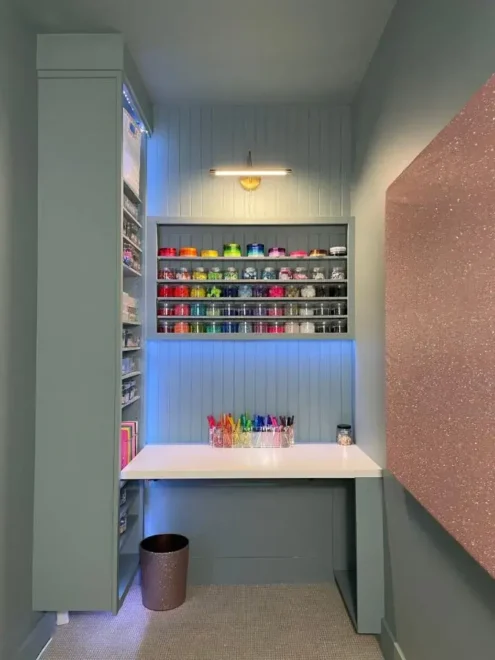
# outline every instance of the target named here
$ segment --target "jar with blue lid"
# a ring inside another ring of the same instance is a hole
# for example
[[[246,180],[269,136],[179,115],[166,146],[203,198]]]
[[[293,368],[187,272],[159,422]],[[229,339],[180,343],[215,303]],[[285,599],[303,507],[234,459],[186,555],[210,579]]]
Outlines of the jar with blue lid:
[[[247,256],[250,257],[264,257],[264,244],[258,243],[247,244]]]
[[[204,304],[200,303],[192,303],[190,306],[190,315],[193,316],[205,316],[206,314],[206,307]]]
[[[251,285],[249,285],[243,284],[245,285],[240,285],[238,291],[238,296],[241,298],[251,298],[253,294],[253,290]]]

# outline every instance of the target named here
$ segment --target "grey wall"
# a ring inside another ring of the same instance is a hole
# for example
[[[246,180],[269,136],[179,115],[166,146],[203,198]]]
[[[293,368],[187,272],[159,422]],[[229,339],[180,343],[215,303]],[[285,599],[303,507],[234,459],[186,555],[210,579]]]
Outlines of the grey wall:
[[[350,109],[320,105],[259,105],[209,105],[197,106],[191,105],[159,107],[155,109],[154,133],[149,146],[148,177],[148,215],[162,217],[267,218],[350,216]],[[210,168],[223,166],[238,167],[245,164],[248,150],[252,150],[254,165],[264,166],[273,165],[293,168],[293,174],[289,177],[265,179],[255,194],[246,194],[235,179],[218,179],[209,174]]]
[[[0,333],[0,659],[34,658],[47,640],[48,629],[44,628],[41,615],[32,612],[31,583],[34,463],[36,301],[37,179],[37,144],[36,39],[34,31],[23,25],[13,13],[5,0],[0,1],[0,308],[1,312]]]
[[[384,350],[384,219],[386,188],[448,122],[495,70],[495,3],[487,0],[399,0],[353,106],[355,148],[353,213],[356,217],[356,263],[366,265],[356,271],[356,421],[360,444],[375,460],[385,463]],[[465,660],[469,657],[490,657],[495,644],[495,583],[473,561],[401,487],[391,476],[387,476],[385,491],[387,530],[387,622],[407,660]]]

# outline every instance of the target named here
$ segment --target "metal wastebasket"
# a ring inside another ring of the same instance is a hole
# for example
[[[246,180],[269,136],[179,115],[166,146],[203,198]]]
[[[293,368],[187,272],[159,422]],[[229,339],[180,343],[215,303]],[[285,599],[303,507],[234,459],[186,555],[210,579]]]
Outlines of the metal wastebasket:
[[[174,534],[158,534],[144,539],[140,545],[141,586],[143,606],[148,609],[158,611],[170,610],[178,607],[184,603],[186,596],[187,575],[189,556],[189,541],[185,536]]]

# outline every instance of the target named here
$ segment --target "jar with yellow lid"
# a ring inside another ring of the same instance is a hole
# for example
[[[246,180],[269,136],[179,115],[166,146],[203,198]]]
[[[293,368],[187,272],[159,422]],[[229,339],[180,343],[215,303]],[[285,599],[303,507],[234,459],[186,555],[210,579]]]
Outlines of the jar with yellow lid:
[[[207,274],[205,268],[201,267],[195,267],[193,271],[192,278],[194,280],[207,280]]]
[[[201,257],[206,258],[214,258],[218,257],[218,252],[217,250],[207,249],[203,249],[205,250],[201,250]]]

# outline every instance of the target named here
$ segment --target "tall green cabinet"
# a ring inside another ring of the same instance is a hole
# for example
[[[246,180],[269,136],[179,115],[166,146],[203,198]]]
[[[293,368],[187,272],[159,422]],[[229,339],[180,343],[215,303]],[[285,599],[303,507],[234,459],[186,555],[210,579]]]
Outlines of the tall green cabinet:
[[[120,35],[39,35],[37,61],[39,86],[38,277],[37,372],[33,608],[46,611],[119,610],[138,566],[138,548],[143,526],[143,503],[141,485],[132,486],[128,493],[129,527],[124,538],[119,535],[120,501],[120,421],[142,419],[143,397],[122,408],[122,290],[138,295],[143,288],[139,276],[122,267],[123,227],[123,89],[147,131],[151,130],[151,105]],[[143,150],[138,224],[145,225],[145,154]]]

